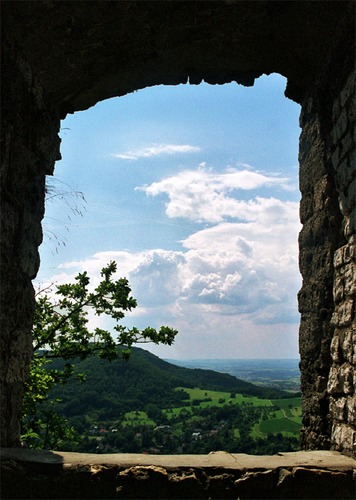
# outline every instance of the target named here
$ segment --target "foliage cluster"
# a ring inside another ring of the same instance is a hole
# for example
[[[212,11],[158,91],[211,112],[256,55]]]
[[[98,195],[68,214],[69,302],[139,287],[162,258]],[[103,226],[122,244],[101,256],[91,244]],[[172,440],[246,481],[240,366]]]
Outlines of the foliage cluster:
[[[133,344],[150,342],[171,345],[178,331],[163,325],[158,331],[150,326],[141,331],[134,327],[130,329],[120,324],[126,313],[137,307],[137,302],[131,295],[131,290],[126,278],[114,279],[118,267],[113,261],[101,270],[101,282],[92,290],[87,272],[77,274],[74,283],[58,285],[54,294],[50,295],[52,291],[50,287],[39,292],[36,297],[36,308],[33,331],[33,357],[23,403],[23,416],[22,420],[23,434],[22,439],[29,446],[36,446],[48,448],[55,448],[65,441],[75,439],[75,429],[67,426],[64,417],[58,414],[56,407],[59,401],[55,398],[49,398],[49,394],[58,386],[68,383],[75,374],[76,380],[82,382],[86,379],[83,372],[75,372],[74,361],[84,360],[95,355],[100,359],[114,361],[120,356],[127,360],[130,355],[130,350]],[[99,316],[108,316],[114,322],[113,333],[100,328],[90,329],[88,315],[90,310]],[[58,365],[53,364],[56,359],[61,359]],[[123,346],[119,351],[117,346]]]

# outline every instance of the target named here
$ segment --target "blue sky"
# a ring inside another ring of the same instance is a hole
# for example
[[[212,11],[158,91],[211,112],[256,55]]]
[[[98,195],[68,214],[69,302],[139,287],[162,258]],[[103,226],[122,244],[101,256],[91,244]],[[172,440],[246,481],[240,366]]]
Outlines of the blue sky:
[[[36,284],[69,282],[79,272],[87,269],[95,284],[101,268],[111,260],[118,261],[118,275],[128,277],[139,307],[125,319],[126,325],[139,327],[169,325],[180,331],[173,347],[144,347],[164,358],[275,358],[298,357],[298,315],[296,298],[301,282],[298,270],[297,238],[300,227],[298,216],[299,207],[298,170],[299,106],[284,97],[285,79],[277,74],[259,78],[252,89],[233,84],[221,86],[202,85],[158,86],[99,103],[91,109],[68,116],[62,123],[62,160],[56,164],[55,177],[48,180],[57,193],[84,192],[86,203],[70,193],[48,199],[44,224],[44,242],[41,247],[41,267]],[[111,328],[111,322],[91,315],[91,326]]]

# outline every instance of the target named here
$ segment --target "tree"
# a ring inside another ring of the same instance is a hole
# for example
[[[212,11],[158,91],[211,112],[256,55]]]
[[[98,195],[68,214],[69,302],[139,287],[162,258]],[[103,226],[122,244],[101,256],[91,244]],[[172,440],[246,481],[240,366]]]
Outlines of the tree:
[[[75,358],[81,360],[94,355],[112,361],[118,358],[118,346],[125,346],[119,353],[125,360],[129,359],[132,345],[138,343],[172,344],[178,331],[164,325],[158,330],[148,327],[141,331],[135,327],[130,329],[119,324],[127,312],[137,307],[137,302],[131,295],[131,291],[127,278],[113,279],[117,269],[116,262],[111,262],[100,271],[102,279],[94,291],[90,291],[90,279],[87,272],[79,273],[73,283],[56,286],[55,298],[47,293],[51,288],[39,291],[36,295],[36,307],[33,330],[33,357],[31,362],[29,378],[25,385],[22,422],[23,430],[22,440],[30,447],[56,448],[67,441],[76,439],[74,429],[68,427],[66,420],[55,412],[55,400],[50,399],[49,395],[54,386],[67,383],[74,373]],[[88,325],[88,310],[93,310],[97,316],[106,315],[115,321],[114,334],[98,327],[91,331]],[[57,357],[64,361],[60,367],[51,368],[51,364]],[[80,380],[85,381],[85,374],[75,374]]]

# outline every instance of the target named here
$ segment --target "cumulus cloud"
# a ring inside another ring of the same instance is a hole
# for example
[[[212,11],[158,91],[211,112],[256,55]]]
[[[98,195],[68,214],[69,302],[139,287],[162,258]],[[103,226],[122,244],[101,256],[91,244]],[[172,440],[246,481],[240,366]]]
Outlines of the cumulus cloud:
[[[180,217],[199,222],[219,223],[229,218],[242,218],[248,220],[253,216],[257,217],[262,215],[266,211],[278,210],[275,199],[261,203],[262,198],[246,201],[237,199],[236,191],[240,190],[247,191],[275,187],[285,190],[289,190],[291,186],[287,178],[267,176],[247,169],[241,170],[229,167],[222,173],[215,172],[211,169],[205,168],[205,164],[201,164],[197,170],[186,170],[176,175],[148,185],[135,188],[143,191],[149,196],[156,196],[160,194],[166,194],[169,200],[166,205],[166,213],[169,218]]]
[[[182,250],[176,251],[157,248],[138,252],[120,251],[99,252],[85,259],[62,264],[57,275],[52,278],[58,282],[71,281],[76,273],[85,270],[93,277],[93,283],[98,282],[101,268],[114,259],[118,264],[118,276],[127,276],[139,305],[128,321],[141,328],[150,324],[156,327],[162,324],[169,324],[181,331],[186,343],[188,334],[194,336],[204,331],[214,343],[213,336],[223,332],[225,344],[228,336],[257,335],[258,331],[273,333],[278,330],[279,340],[283,335],[283,329],[296,328],[299,318],[296,305],[296,296],[301,283],[298,268],[297,236],[301,226],[298,221],[299,203],[280,200],[274,191],[271,197],[261,196],[260,187],[287,190],[290,186],[288,179],[264,175],[244,166],[243,170],[228,168],[222,173],[217,173],[201,164],[198,170],[189,170],[139,189],[154,197],[164,192],[169,198],[166,208],[166,215],[170,217],[182,217],[195,222],[206,221],[210,225],[202,229],[201,225],[181,242]],[[238,199],[239,190],[250,193],[250,199]]]
[[[148,307],[159,307],[173,303],[179,298],[181,291],[180,268],[185,265],[185,257],[182,252],[172,251],[168,251],[160,249],[156,249],[142,253],[140,262],[137,266],[130,274],[130,282],[135,290],[135,293],[142,298],[143,304]]]
[[[67,263],[61,266],[62,273],[54,278],[64,282],[74,277],[73,270],[80,271],[87,270],[97,280],[102,267],[112,259],[118,262],[118,275],[127,277],[140,306],[135,313],[136,317],[150,315],[163,318],[168,322],[176,321],[178,317],[188,314],[188,310],[195,304],[195,319],[199,324],[207,312],[221,318],[236,315],[248,317],[256,324],[267,324],[298,321],[296,315],[295,298],[300,284],[297,263],[296,231],[287,231],[285,224],[271,223],[269,227],[257,222],[252,223],[224,223],[196,232],[183,241],[183,251],[171,251],[160,249],[149,250],[135,253],[127,252],[100,252],[83,261]]]
[[[179,154],[192,153],[200,151],[200,148],[195,146],[184,144],[160,144],[132,151],[128,151],[125,153],[116,153],[111,155],[114,157],[123,160],[136,160],[140,158],[146,158],[163,155],[170,155]]]

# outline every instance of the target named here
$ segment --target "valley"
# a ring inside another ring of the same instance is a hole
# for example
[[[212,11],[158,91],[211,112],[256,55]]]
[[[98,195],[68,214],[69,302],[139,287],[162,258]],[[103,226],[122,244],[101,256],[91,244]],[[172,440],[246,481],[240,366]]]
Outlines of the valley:
[[[301,401],[298,394],[266,386],[258,386],[229,374],[217,372],[204,368],[188,368],[169,363],[142,349],[134,348],[129,362],[119,359],[111,363],[96,358],[78,362],[76,368],[78,373],[86,373],[87,382],[81,383],[75,379],[64,386],[58,387],[53,391],[52,400],[56,402],[56,409],[76,432],[77,438],[70,442],[62,441],[61,450],[100,453],[152,453],[173,454],[208,453],[212,451],[224,450],[232,453],[271,454],[281,451],[296,451],[299,447],[299,433],[301,426]]]

